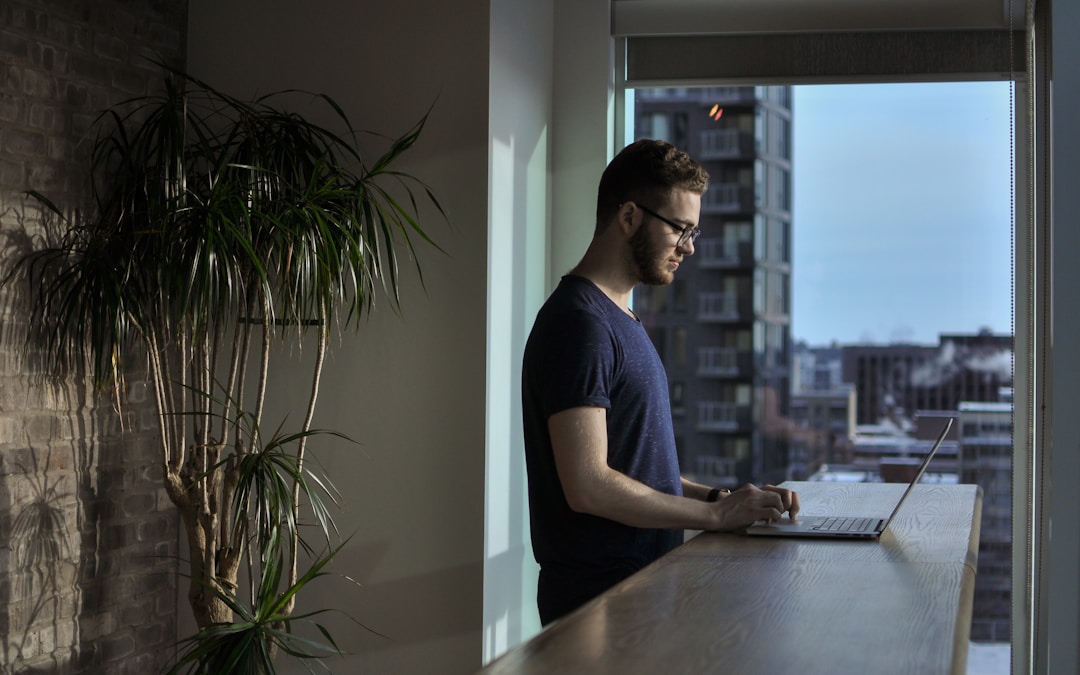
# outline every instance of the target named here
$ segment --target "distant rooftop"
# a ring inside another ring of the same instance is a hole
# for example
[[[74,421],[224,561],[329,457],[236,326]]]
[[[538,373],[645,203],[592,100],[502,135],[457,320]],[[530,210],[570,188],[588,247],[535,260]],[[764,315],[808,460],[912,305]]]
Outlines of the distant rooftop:
[[[1013,404],[1010,402],[961,402],[958,407],[960,412],[1011,412],[1013,409]]]
[[[878,483],[883,481],[877,472],[856,470],[849,467],[837,467],[832,469],[827,465],[823,465],[819,470],[805,480],[817,482],[856,483]],[[920,479],[919,483],[942,484],[959,484],[958,474],[952,473],[927,472]]]

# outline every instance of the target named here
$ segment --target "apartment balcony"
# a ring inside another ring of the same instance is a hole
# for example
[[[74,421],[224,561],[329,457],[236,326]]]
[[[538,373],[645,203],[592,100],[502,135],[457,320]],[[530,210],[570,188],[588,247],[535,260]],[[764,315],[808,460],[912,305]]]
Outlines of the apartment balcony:
[[[703,161],[745,158],[753,158],[756,154],[756,144],[752,135],[734,128],[727,129],[711,129],[701,132],[699,138],[698,159]]]
[[[701,211],[706,214],[720,214],[746,212],[752,212],[755,208],[755,198],[753,186],[745,186],[738,183],[720,183],[709,186],[702,198]]]
[[[750,429],[751,413],[751,406],[717,401],[698,402],[698,418],[696,427],[698,431],[729,432],[745,431]]]
[[[1011,457],[1004,457],[992,456],[990,457],[980,457],[973,459],[965,457],[962,462],[965,471],[973,472],[981,474],[988,474],[995,473],[1007,475],[1011,475],[1013,465]]]
[[[703,105],[711,106],[715,105],[752,104],[756,102],[756,92],[754,87],[660,87],[658,88],[643,88],[636,90],[635,94],[641,101],[662,102],[670,101],[683,102],[690,100],[698,101]]]
[[[754,262],[752,243],[727,240],[716,238],[702,238],[695,245],[695,252],[694,256],[700,269],[726,269],[752,266]]]
[[[696,373],[698,377],[729,378],[752,373],[753,367],[753,355],[749,352],[727,347],[710,347],[698,349],[698,363]]]
[[[693,466],[695,479],[700,482],[717,487],[732,489],[738,488],[736,459],[709,455],[700,455],[694,458]]]
[[[708,87],[699,89],[702,101],[710,104],[729,104],[740,103],[747,104],[756,102],[756,92],[754,87],[746,87],[731,86],[727,87]]]
[[[698,295],[698,308],[697,319],[702,322],[736,322],[750,314],[749,298],[740,301],[740,294],[732,291],[719,291],[715,292],[703,292]]]

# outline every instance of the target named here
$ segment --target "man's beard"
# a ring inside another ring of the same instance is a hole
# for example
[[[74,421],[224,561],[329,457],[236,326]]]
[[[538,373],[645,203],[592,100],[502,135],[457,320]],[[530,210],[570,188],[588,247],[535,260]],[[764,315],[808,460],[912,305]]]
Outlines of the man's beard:
[[[653,286],[668,285],[672,280],[672,275],[666,275],[661,263],[665,259],[662,254],[662,250],[648,235],[647,228],[641,226],[631,237],[629,241],[632,260],[636,268],[640,283]]]

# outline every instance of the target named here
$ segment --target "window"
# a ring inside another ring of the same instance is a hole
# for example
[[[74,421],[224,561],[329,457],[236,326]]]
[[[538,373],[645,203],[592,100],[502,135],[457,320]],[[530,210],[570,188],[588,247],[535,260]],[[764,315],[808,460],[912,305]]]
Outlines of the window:
[[[1010,406],[1011,322],[1008,84],[999,83],[749,87],[734,98],[755,110],[754,145],[722,153],[706,152],[692,140],[687,148],[715,177],[754,176],[754,200],[702,212],[702,230],[759,252],[749,266],[699,265],[695,255],[679,269],[682,292],[693,289],[714,304],[722,297],[727,310],[680,317],[667,363],[670,371],[682,368],[687,344],[710,356],[732,336],[753,334],[752,357],[744,369],[702,368],[697,378],[681,380],[686,406],[696,406],[699,415],[675,420],[686,465],[709,471],[695,479],[716,481],[719,468],[734,470],[736,483],[816,478],[817,472],[849,468],[839,462],[871,427],[888,421],[914,430],[920,413],[956,412],[968,402]],[[1009,585],[1011,522],[1008,507],[984,518],[972,640],[1008,643],[1011,612],[999,596]],[[826,392],[844,387],[835,408],[819,402],[813,415],[793,410],[792,369],[792,343],[803,342],[820,355],[817,366],[841,378]],[[1008,503],[1011,465],[996,449],[968,443],[952,479],[981,484],[988,503]],[[810,426],[832,441],[815,447],[787,445],[782,435],[762,426],[767,422]],[[999,412],[974,423],[962,419],[963,438],[985,438],[987,425],[997,429]],[[681,110],[708,99],[708,91],[687,87],[667,102]],[[941,109],[963,109],[949,123]],[[657,96],[642,95],[655,110]],[[868,402],[852,412],[851,400]]]
[[[1080,611],[1073,595],[1054,590],[1074,583],[1076,563],[1075,513],[1080,512],[1080,494],[1073,491],[1051,493],[1044,488],[1050,476],[1066,467],[1075,476],[1080,458],[1052,453],[1052,437],[1075,440],[1080,424],[1071,415],[1044,416],[1043,411],[1071,409],[1080,397],[1080,386],[1067,374],[1075,370],[1074,350],[1051,352],[1049,343],[1072,344],[1080,319],[1069,309],[1066,288],[1075,287],[1078,274],[1061,242],[1074,251],[1080,234],[1053,228],[1054,214],[1074,213],[1076,197],[1066,172],[1052,172],[1051,154],[1071,160],[1077,124],[1067,112],[1076,108],[1078,72],[1063,65],[1076,61],[1076,7],[1060,0],[1006,3],[1006,13],[992,0],[930,4],[919,9],[919,24],[930,30],[904,32],[911,6],[901,2],[792,4],[787,12],[770,14],[754,3],[721,6],[693,0],[673,6],[654,0],[613,0],[613,28],[616,36],[629,36],[626,60],[628,83],[662,81],[743,83],[753,71],[760,79],[821,82],[838,79],[868,81],[903,81],[911,78],[958,79],[974,73],[977,80],[1016,77],[1017,189],[1017,249],[1014,269],[1019,284],[1016,308],[1016,391],[1014,439],[1018,473],[1014,483],[1017,513],[1015,578],[1028,592],[1013,603],[1013,612],[1024,624],[1015,626],[1013,650],[1015,672],[1076,672],[1079,657],[1073,649],[1050,649],[1050,643],[1067,644],[1080,625]],[[1048,540],[1049,520],[1063,518],[1069,532]],[[1055,97],[1050,99],[1050,73],[1056,61]],[[651,37],[661,26],[666,38]],[[1045,318],[1057,314],[1052,329]],[[1024,15],[1033,8],[1033,24]]]
[[[675,366],[681,368],[686,366],[687,362],[687,328],[683,326],[676,326],[673,330],[673,343],[672,352],[670,356],[670,362]]]
[[[688,290],[686,281],[682,279],[676,279],[670,286],[670,290],[672,297],[672,308],[674,312],[685,313],[688,311]]]
[[[670,395],[673,412],[677,410],[680,411],[685,407],[685,390],[684,383],[680,381],[672,381],[670,384]]]

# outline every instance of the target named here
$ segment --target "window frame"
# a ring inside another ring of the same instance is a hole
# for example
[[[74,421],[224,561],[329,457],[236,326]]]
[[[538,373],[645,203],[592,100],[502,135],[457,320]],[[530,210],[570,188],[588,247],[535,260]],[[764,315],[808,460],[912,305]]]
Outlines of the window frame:
[[[1049,515],[1036,512],[1049,478],[1046,459],[1039,456],[1047,445],[1047,420],[1035,412],[1048,395],[1045,373],[1036,383],[1036,368],[1049,369],[1047,335],[1035,333],[1052,282],[1032,273],[1046,263],[1051,254],[1047,208],[1036,211],[1036,202],[1050,203],[1050,196],[1036,193],[1033,176],[1048,174],[1046,153],[1037,153],[1034,123],[1038,110],[1050,107],[1047,91],[1037,83],[1036,73],[1047,69],[1034,45],[1049,41],[1037,19],[1034,26],[990,31],[883,32],[855,37],[835,33],[665,36],[620,35],[615,20],[613,141],[618,148],[632,119],[632,107],[626,104],[627,90],[648,87],[709,86],[753,86],[771,84],[870,83],[1003,80],[1013,82],[1013,136],[1014,326],[1013,500],[1012,667],[1014,672],[1036,672],[1038,663],[1049,663],[1047,638],[1038,638],[1040,632],[1048,632],[1049,564],[1041,555]],[[859,53],[865,67],[852,70],[851,51]],[[804,58],[810,52],[825,56],[816,60]]]

